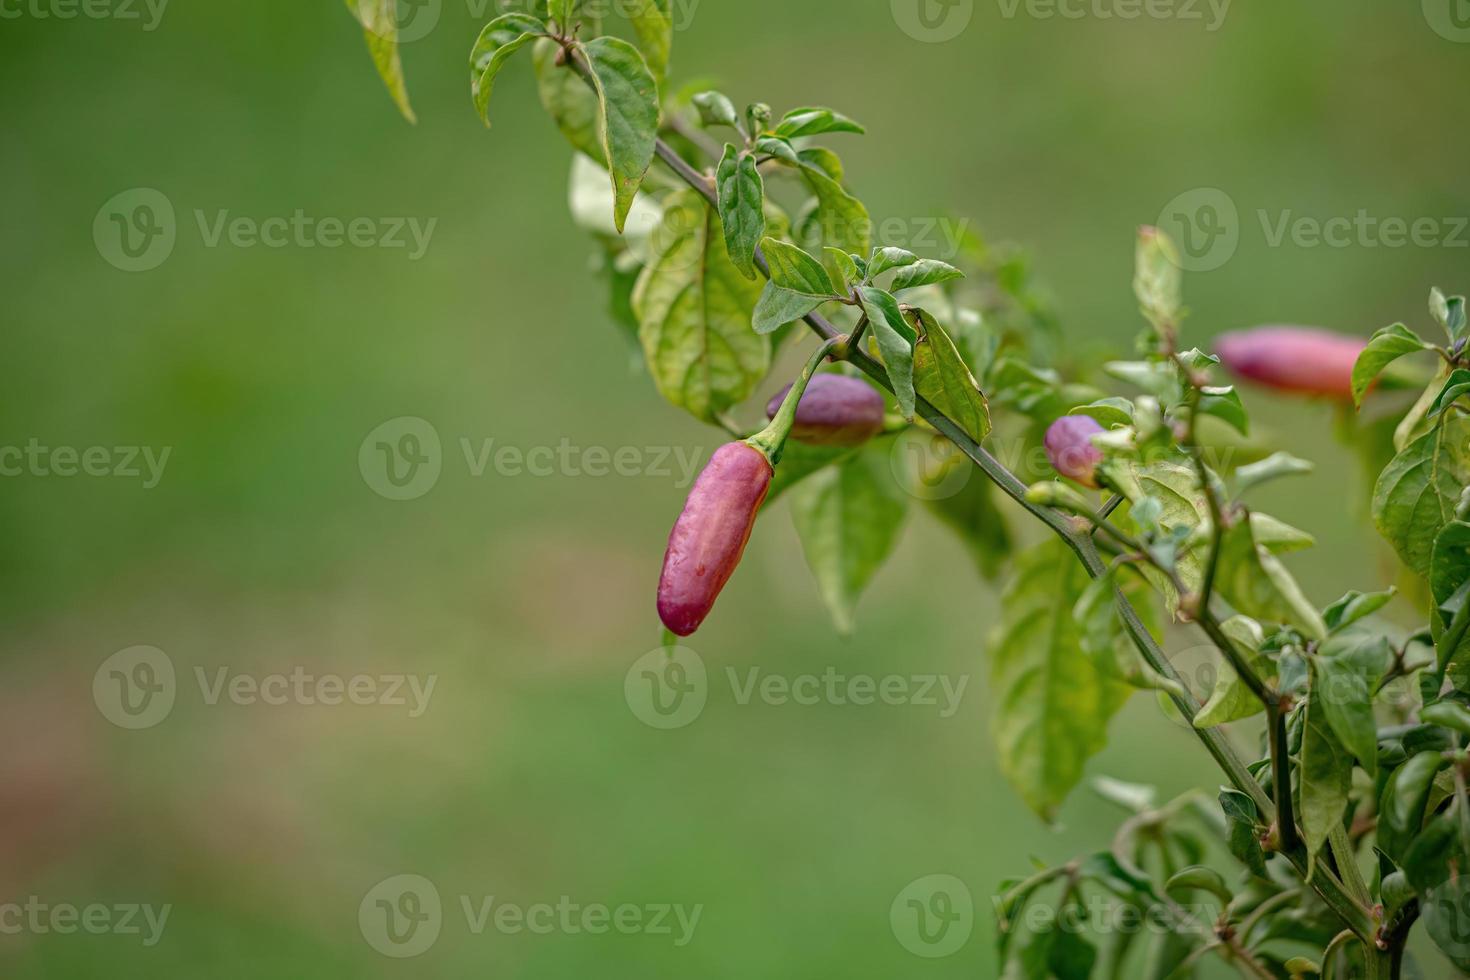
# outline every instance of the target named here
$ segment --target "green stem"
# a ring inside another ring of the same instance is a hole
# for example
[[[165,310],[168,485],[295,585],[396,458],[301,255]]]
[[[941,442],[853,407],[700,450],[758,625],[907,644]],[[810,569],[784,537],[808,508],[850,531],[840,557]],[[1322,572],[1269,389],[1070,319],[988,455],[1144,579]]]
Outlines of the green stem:
[[[800,401],[816,371],[840,341],[836,338],[825,340],[808,360],[801,373],[793,383],[780,408],[767,427],[744,441],[762,453],[774,469],[779,463],[784,451],[785,444],[793,427]]]

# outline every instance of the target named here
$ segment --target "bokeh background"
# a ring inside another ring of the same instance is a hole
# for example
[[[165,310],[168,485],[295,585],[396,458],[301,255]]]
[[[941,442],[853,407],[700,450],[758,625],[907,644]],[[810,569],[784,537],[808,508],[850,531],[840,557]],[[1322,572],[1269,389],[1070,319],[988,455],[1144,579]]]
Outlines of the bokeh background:
[[[684,495],[677,476],[474,475],[461,447],[672,447],[706,456],[723,438],[666,406],[630,359],[566,206],[569,149],[538,108],[528,63],[504,73],[488,133],[469,105],[465,57],[486,11],[443,0],[434,30],[403,48],[419,125],[400,120],[374,75],[359,31],[340,2],[171,3],[154,15],[60,18],[64,0],[7,0],[0,28],[0,306],[4,362],[0,446],[170,448],[162,479],[21,474],[0,481],[0,900],[173,906],[163,938],[30,932],[0,937],[6,977],[140,977],[993,976],[991,890],[1004,877],[1104,845],[1119,812],[1080,789],[1051,829],[1034,820],[999,777],[987,728],[985,639],[997,602],[956,543],[916,508],[899,551],[868,593],[854,637],[833,635],[782,505],[762,520],[740,573],[694,644],[712,674],[708,707],[691,726],[658,732],[629,711],[623,677],[659,641],[652,601],[664,537]],[[1362,335],[1397,319],[1423,327],[1429,287],[1463,291],[1470,277],[1467,186],[1464,93],[1470,46],[1431,26],[1434,4],[1331,0],[1231,5],[1215,31],[1207,4],[1198,20],[1040,17],[997,0],[975,0],[958,35],[941,43],[915,38],[905,0],[706,0],[682,5],[674,78],[710,77],[740,103],[829,104],[864,120],[870,135],[833,139],[875,218],[963,215],[988,237],[1025,245],[1057,305],[1073,359],[1127,346],[1140,326],[1130,288],[1133,229],[1194,188],[1220,188],[1240,210],[1239,247],[1227,263],[1186,280],[1192,339],[1260,322],[1311,322]],[[1266,493],[1261,503],[1322,540],[1290,563],[1319,603],[1393,578],[1363,519],[1363,486],[1352,450],[1333,440],[1334,410],[1255,395],[1251,403],[1268,438],[1321,464],[1313,479]],[[738,704],[724,669],[793,675],[824,672],[969,676],[961,709]],[[459,897],[510,903],[703,904],[693,943],[657,936],[469,933]],[[411,718],[406,707],[207,703],[194,673],[260,676],[300,668],[313,674],[436,676],[429,709]],[[292,216],[437,220],[428,249],[208,247],[196,218]],[[1179,790],[1218,783],[1203,751],[1141,695],[1120,716],[1092,771]],[[358,905],[378,881],[403,873],[430,878],[447,906],[440,940],[416,960],[381,957],[359,931]],[[895,941],[888,908],[906,884],[927,874],[955,875],[975,896],[975,934],[953,957],[921,960]],[[178,703],[160,725],[125,731],[93,702],[93,675],[111,654],[140,644],[164,650],[178,673]],[[443,439],[442,476],[428,495],[399,503],[375,493],[358,470],[359,446],[383,421],[423,417]],[[158,189],[178,212],[176,249],[151,272],[120,272],[94,243],[94,220],[108,199],[134,188]],[[1437,247],[1272,245],[1258,216],[1351,217],[1440,220]]]

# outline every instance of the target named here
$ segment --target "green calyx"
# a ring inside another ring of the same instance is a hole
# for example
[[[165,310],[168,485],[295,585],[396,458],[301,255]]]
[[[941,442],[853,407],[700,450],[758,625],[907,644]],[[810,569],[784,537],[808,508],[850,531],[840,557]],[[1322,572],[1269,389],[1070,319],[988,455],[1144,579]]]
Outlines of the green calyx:
[[[766,428],[747,439],[746,443],[763,454],[774,470],[780,461],[789,435],[795,422],[798,406],[810,381],[821,364],[839,343],[840,338],[834,338],[824,342],[813,354],[792,386],[777,413]]]

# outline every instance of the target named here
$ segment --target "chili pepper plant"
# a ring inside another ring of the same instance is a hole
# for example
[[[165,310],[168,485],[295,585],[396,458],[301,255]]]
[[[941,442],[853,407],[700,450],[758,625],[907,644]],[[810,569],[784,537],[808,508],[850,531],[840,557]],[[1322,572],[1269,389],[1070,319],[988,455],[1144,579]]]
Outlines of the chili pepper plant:
[[[632,40],[614,36],[577,0],[536,0],[485,25],[470,53],[472,106],[487,122],[496,76],[524,48],[544,107],[572,146],[575,209],[593,233],[613,319],[638,345],[653,383],[670,404],[731,435],[692,489],[668,543],[655,606],[670,634],[688,635],[712,614],[760,516],[782,495],[837,628],[850,629],[858,597],[894,546],[909,500],[923,498],[990,575],[1004,578],[1003,620],[988,641],[994,745],[1007,780],[1043,821],[1052,819],[1106,739],[1109,721],[1134,693],[1159,698],[1219,770],[1220,792],[1159,802],[1147,788],[1098,779],[1094,788],[1127,811],[1113,839],[1061,866],[1039,868],[997,887],[1000,969],[1020,978],[1189,977],[1215,959],[1247,977],[1401,978],[1415,927],[1462,976],[1470,967],[1470,492],[1470,371],[1464,299],[1434,291],[1421,330],[1395,323],[1363,342],[1281,326],[1222,338],[1219,357],[1195,347],[1184,330],[1180,261],[1168,237],[1148,227],[1137,236],[1135,289],[1144,325],[1134,353],[1102,366],[1103,382],[1065,377],[1048,362],[1059,343],[1056,323],[1017,256],[973,238],[954,264],[871,238],[873,226],[833,146],[865,128],[832,108],[738,105],[721,92],[675,87],[668,78],[673,31],[667,0],[625,4]],[[1399,606],[1412,609],[1419,626],[1405,630],[1381,614],[1397,591],[1353,591],[1322,608],[1297,584],[1283,556],[1312,543],[1311,535],[1255,509],[1253,495],[1267,481],[1309,479],[1311,463],[1288,455],[1222,452],[1251,431],[1246,405],[1223,371],[1287,392],[1360,404],[1413,380],[1410,354],[1436,365],[1418,400],[1354,434],[1393,430],[1372,490],[1371,517],[1403,567]],[[1074,911],[1096,895],[1155,924],[1147,949],[1123,931],[1101,950],[1082,929],[1030,927],[1029,905]],[[394,0],[348,0],[394,101],[412,118],[397,49]],[[770,424],[753,434],[736,417],[765,386],[778,354],[814,336],[819,345],[792,388],[769,405]],[[1159,645],[1164,622],[1200,633],[1220,665],[1212,690],[1193,690]],[[913,479],[932,482],[963,466],[980,471],[957,495],[906,494],[891,464],[900,438],[931,449]],[[993,455],[994,418],[1006,438],[1044,451],[1055,471],[1025,481]],[[1044,543],[1021,549],[1010,512],[1046,530]]]

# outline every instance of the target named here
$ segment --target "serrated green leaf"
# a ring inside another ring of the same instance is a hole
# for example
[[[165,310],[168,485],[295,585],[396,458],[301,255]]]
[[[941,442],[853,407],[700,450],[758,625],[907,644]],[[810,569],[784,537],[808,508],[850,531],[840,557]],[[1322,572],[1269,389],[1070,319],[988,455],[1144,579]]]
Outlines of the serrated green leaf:
[[[1319,853],[1333,830],[1341,828],[1351,788],[1351,756],[1338,740],[1324,717],[1323,707],[1313,698],[1306,707],[1300,761],[1300,787],[1302,832],[1312,859]]]
[[[897,292],[905,289],[916,288],[964,278],[964,273],[948,263],[931,259],[922,259],[900,270],[895,276],[891,287],[892,291]]]
[[[942,325],[925,311],[915,310],[910,314],[914,317],[917,337],[913,349],[913,381],[916,392],[978,442],[987,438],[991,430],[989,406],[976,380]]]
[[[472,50],[470,58],[471,70],[472,94],[478,115],[486,125],[490,125],[488,111],[495,81],[501,69],[513,54],[545,32],[547,26],[533,17],[518,13],[509,13],[494,19],[484,27]]]
[[[1352,372],[1351,386],[1355,403],[1361,405],[1362,399],[1367,390],[1389,364],[1404,356],[1425,350],[1430,347],[1411,330],[1401,323],[1380,329],[1371,337],[1367,346],[1359,356]]]
[[[1373,707],[1373,694],[1393,658],[1387,637],[1358,631],[1333,635],[1323,644],[1315,661],[1316,679],[1312,699],[1340,743],[1356,758],[1370,776],[1377,776],[1377,728]]]
[[[619,38],[603,36],[575,47],[588,64],[598,98],[599,112],[598,132],[604,159],[608,162],[615,195],[615,225],[621,231],[634,199],[654,156],[660,111],[657,84],[638,50]]]
[[[716,180],[719,209],[728,254],[737,267],[748,279],[755,280],[758,275],[754,260],[755,251],[765,233],[764,186],[753,153],[737,150],[732,144],[726,144],[724,155],[718,167]]]
[[[1108,722],[1128,697],[1128,687],[1102,675],[1082,648],[1079,627],[1071,612],[1087,583],[1087,574],[1060,542],[1049,542],[1019,554],[1015,574],[1002,597],[1003,623],[989,644],[994,705],[991,725],[1003,773],[1029,806],[1048,821],[1082,775],[1086,762],[1105,745]]]
[[[801,319],[818,308],[825,300],[777,286],[774,281],[767,281],[753,312],[753,327],[757,334],[765,335],[773,333],[782,327]]]
[[[900,409],[905,418],[913,419],[916,399],[914,372],[914,347],[917,337],[902,315],[896,299],[890,294],[875,287],[865,286],[858,289],[860,304],[870,323],[870,330],[882,359]]]
[[[839,632],[851,632],[859,598],[894,547],[907,510],[908,496],[898,486],[889,468],[890,440],[878,440],[852,456],[807,478],[789,492],[792,518],[806,558]]]
[[[346,4],[363,28],[366,42],[374,65],[396,106],[407,121],[416,124],[416,118],[409,99],[399,51],[399,36],[395,0],[346,0]]]
[[[640,338],[651,375],[665,399],[707,422],[715,423],[719,415],[748,397],[769,369],[771,353],[770,338],[752,332],[750,325],[761,287],[743,277],[728,256],[715,213],[695,191],[686,191],[669,200],[662,225],[650,241],[656,251],[636,285],[633,302],[640,324]]]
[[[804,107],[789,111],[775,129],[776,135],[789,139],[826,133],[842,132],[861,134],[866,130],[858,123],[830,109],[819,107]]]
[[[1442,529],[1453,520],[1461,493],[1470,479],[1470,419],[1456,418],[1449,420],[1414,441],[1398,454],[1380,476],[1374,493],[1373,514],[1376,525],[1393,546],[1406,565],[1421,576],[1429,576],[1434,540]]]
[[[669,0],[636,0],[626,12],[648,66],[654,78],[661,82],[666,75],[670,59],[673,37],[672,13]]]

